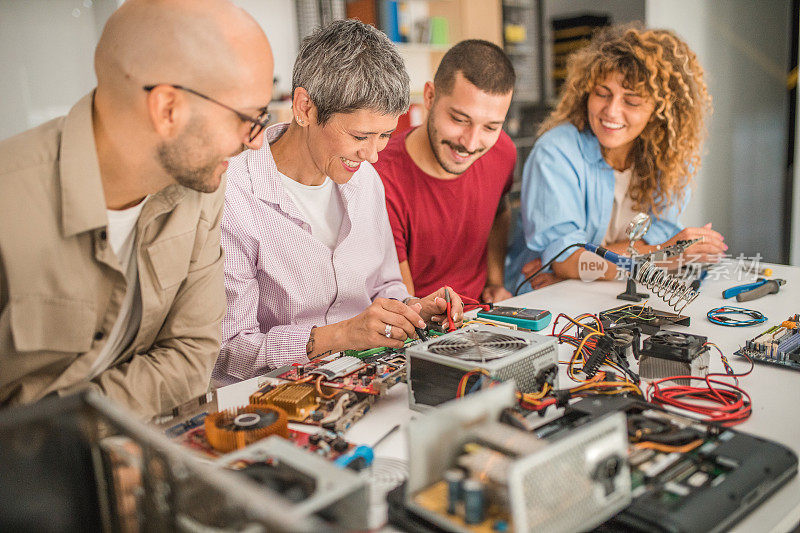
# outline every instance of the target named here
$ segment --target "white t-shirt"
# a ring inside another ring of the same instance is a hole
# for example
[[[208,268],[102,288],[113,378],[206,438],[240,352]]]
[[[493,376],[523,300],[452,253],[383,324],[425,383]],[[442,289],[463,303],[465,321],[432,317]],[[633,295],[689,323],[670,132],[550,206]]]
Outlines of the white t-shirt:
[[[633,210],[633,201],[628,193],[628,190],[632,175],[632,167],[622,171],[614,171],[615,179],[614,200],[609,225],[602,244],[606,245],[621,241],[629,241],[628,237],[625,232],[628,226],[639,211]]]
[[[90,370],[90,379],[95,377],[109,367],[113,362],[134,339],[141,323],[142,307],[138,274],[138,263],[135,252],[136,226],[140,214],[147,199],[146,198],[135,206],[124,210],[107,210],[108,224],[107,230],[109,243],[118,259],[127,283],[126,292],[122,302],[118,316],[109,334],[105,344]]]
[[[312,186],[302,184],[280,173],[280,175],[286,192],[311,226],[313,236],[331,249],[335,248],[338,241],[338,237],[344,213],[344,207],[337,188],[332,180],[326,177],[322,185]]]

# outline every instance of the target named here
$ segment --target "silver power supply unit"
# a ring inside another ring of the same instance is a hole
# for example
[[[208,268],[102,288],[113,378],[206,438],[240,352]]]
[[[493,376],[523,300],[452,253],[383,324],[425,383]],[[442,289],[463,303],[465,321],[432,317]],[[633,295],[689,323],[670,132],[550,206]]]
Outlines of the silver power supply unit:
[[[511,530],[518,532],[542,531],[553,532],[572,532],[593,529],[631,503],[631,480],[627,457],[628,442],[626,420],[622,413],[613,413],[586,425],[574,429],[560,439],[549,441],[498,421],[502,409],[515,405],[513,384],[505,383],[448,403],[411,422],[409,430],[409,478],[406,486],[405,505],[411,512],[449,531],[466,532],[483,528],[488,529],[502,522]],[[460,479],[460,495],[453,498],[454,480]],[[476,508],[475,490],[482,500]]]
[[[556,388],[558,376],[558,353],[555,339],[538,334],[485,325],[468,325],[460,330],[430,339],[406,349],[406,370],[409,389],[409,404],[411,409],[421,411],[455,398],[459,382],[465,373],[478,369],[485,370],[493,379],[501,381],[514,380],[518,389],[524,393],[540,391],[546,381]]]
[[[295,502],[293,511],[302,516],[322,515],[328,518],[344,530],[366,530],[368,526],[368,508],[364,504],[368,495],[368,488],[365,480],[354,472],[338,467],[331,462],[300,448],[293,443],[278,436],[271,436],[239,450],[227,454],[214,461],[217,465],[238,470],[244,470],[250,467],[265,464],[279,465],[283,470],[281,479],[285,480],[287,476],[296,478],[295,485],[307,487],[310,493],[306,498]]]
[[[284,531],[313,532],[363,528],[365,485],[354,473],[339,469],[329,462],[283,440],[281,448],[294,447],[284,456],[282,450],[270,449],[277,457],[297,456],[296,461],[309,466],[320,461],[332,471],[326,478],[343,484],[334,488],[322,485],[311,502],[295,503],[276,487],[269,487],[243,475],[217,466],[171,441],[160,431],[139,421],[138,417],[98,393],[90,391],[67,397],[46,398],[35,404],[8,408],[0,412],[0,525],[0,529],[123,531],[263,532]],[[352,507],[341,510],[353,517],[323,513],[329,501],[335,509],[339,501]],[[45,497],[48,505],[30,504]]]

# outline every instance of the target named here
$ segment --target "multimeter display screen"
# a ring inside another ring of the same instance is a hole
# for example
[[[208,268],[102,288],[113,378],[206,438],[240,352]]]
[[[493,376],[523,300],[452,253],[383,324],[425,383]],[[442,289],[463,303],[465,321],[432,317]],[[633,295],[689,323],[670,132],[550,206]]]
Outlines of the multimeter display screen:
[[[528,320],[540,320],[550,314],[550,312],[546,310],[526,308],[507,307],[496,306],[489,310],[480,314],[489,316],[493,315],[498,316],[511,317]]]

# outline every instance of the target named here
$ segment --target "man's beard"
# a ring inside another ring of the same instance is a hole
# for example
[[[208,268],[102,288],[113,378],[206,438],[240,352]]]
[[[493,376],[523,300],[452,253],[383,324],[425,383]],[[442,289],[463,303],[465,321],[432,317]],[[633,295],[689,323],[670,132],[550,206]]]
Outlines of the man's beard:
[[[161,143],[157,148],[158,159],[162,167],[178,184],[199,192],[210,193],[218,189],[220,182],[213,173],[222,162],[223,158],[213,154],[213,150],[206,139],[210,137],[207,133],[205,125],[199,118],[194,116],[179,137],[173,141]],[[237,153],[241,153],[247,147],[243,145]]]
[[[435,158],[441,167],[448,173],[458,175],[462,174],[468,170],[471,164],[464,168],[454,168],[450,166],[449,161],[445,161],[440,155],[438,150],[443,145],[448,146],[457,151],[461,151],[473,155],[482,151],[483,149],[476,150],[475,152],[469,152],[464,146],[455,144],[449,141],[440,139],[433,120],[429,118],[426,122],[428,137],[431,149]]]

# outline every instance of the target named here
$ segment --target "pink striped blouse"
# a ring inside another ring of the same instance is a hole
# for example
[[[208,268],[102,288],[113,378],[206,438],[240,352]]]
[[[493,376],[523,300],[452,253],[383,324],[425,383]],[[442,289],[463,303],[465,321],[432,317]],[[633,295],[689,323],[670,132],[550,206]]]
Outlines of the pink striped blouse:
[[[277,124],[266,129],[264,146],[256,151],[246,151],[229,161],[221,241],[225,252],[225,280],[227,311],[222,323],[221,351],[212,376],[214,386],[221,386],[262,374],[280,365],[307,361],[305,348],[311,328],[349,319],[363,311],[377,297],[404,299],[410,296],[401,280],[395,247],[386,211],[383,185],[374,168],[365,161],[347,184],[337,185],[345,210],[337,244],[333,250],[312,236],[310,226],[285,192],[269,146],[286,130],[287,124]]]

